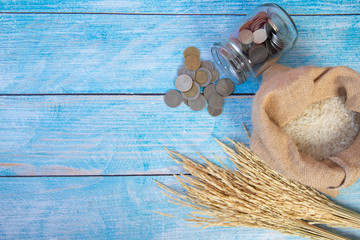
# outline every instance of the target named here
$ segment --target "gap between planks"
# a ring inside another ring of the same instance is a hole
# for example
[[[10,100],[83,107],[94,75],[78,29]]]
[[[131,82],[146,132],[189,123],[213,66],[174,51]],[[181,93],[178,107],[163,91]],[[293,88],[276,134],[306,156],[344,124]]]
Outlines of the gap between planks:
[[[2,95],[0,92],[0,97],[11,96],[163,96],[166,94],[164,93],[32,93],[23,93],[15,94],[17,93],[11,94],[7,94],[3,93]],[[255,95],[255,93],[234,93],[230,95],[233,96],[247,96],[251,97]]]
[[[70,178],[89,177],[98,177],[96,178],[105,177],[149,177],[156,176],[154,177],[167,176],[178,176],[182,175],[191,176],[191,174],[185,173],[168,173],[166,174],[121,174],[101,175],[18,175],[0,176],[0,178],[65,178]]]
[[[152,16],[156,15],[157,16],[246,16],[246,14],[232,14],[220,13],[209,14],[187,13],[183,13],[185,14],[177,13],[129,13],[115,12],[111,13],[101,12],[13,12],[3,11],[5,12],[0,12],[0,14],[28,14],[49,15],[127,15]],[[319,13],[321,14],[288,14],[291,16],[355,16],[360,15],[360,13],[346,13],[330,14],[322,13],[324,14]]]

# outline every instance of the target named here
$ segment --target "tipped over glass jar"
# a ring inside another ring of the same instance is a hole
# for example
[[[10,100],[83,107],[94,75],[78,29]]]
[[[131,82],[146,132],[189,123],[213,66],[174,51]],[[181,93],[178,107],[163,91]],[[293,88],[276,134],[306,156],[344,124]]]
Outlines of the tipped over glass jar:
[[[297,39],[297,29],[291,17],[279,6],[275,4],[265,4],[256,8],[221,36],[220,41],[213,46],[211,50],[213,56],[216,62],[225,74],[236,84],[241,84],[251,78],[258,76],[269,67],[280,59],[284,55],[293,48]]]

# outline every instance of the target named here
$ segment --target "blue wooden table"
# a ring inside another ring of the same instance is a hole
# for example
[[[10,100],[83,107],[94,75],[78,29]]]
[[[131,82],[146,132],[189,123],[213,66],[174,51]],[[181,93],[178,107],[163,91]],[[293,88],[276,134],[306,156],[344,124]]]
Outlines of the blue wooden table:
[[[224,155],[213,139],[227,137],[248,143],[241,124],[245,124],[251,132],[251,109],[252,99],[261,82],[260,78],[236,87],[236,93],[226,99],[223,114],[215,119],[205,111],[193,112],[183,105],[175,109],[168,108],[163,102],[163,93],[173,88],[177,70],[183,62],[182,51],[189,46],[199,47],[203,60],[211,60],[210,48],[223,32],[254,8],[265,1],[187,1],[101,0],[94,1],[82,0],[0,0],[0,239],[227,239],[302,239],[268,230],[245,228],[193,228],[181,219],[165,217],[153,212],[157,211],[182,216],[189,210],[170,204],[155,183],[154,179],[169,185],[177,185],[172,174],[184,173],[182,169],[166,155],[163,145],[192,157],[196,151],[211,159],[214,153],[224,160]],[[279,62],[294,67],[309,65],[330,66],[345,65],[360,72],[360,1],[289,1],[276,1],[291,14],[299,30],[299,37],[296,47]],[[342,192],[334,201],[360,212],[360,181]],[[352,239],[360,239],[360,231],[352,229],[331,229]]]

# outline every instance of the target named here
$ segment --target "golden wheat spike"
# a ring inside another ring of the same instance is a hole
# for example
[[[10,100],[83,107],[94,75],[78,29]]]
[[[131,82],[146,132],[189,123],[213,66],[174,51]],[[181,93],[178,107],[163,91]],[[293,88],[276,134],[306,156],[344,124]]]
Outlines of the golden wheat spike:
[[[342,207],[332,202],[328,198],[312,188],[288,179],[271,169],[247,147],[243,144],[231,141],[235,147],[236,151],[219,140],[215,139],[238,169],[234,171],[224,167],[218,166],[200,155],[205,164],[199,164],[180,154],[166,149],[171,157],[178,163],[182,165],[185,171],[189,172],[192,176],[175,176],[186,193],[181,193],[158,182],[157,183],[167,194],[173,203],[192,208],[197,211],[189,215],[187,221],[195,223],[195,225],[205,227],[217,226],[230,227],[243,226],[265,228],[312,239],[347,239],[313,225],[319,223],[335,227],[349,227],[360,228],[360,215],[352,211]]]

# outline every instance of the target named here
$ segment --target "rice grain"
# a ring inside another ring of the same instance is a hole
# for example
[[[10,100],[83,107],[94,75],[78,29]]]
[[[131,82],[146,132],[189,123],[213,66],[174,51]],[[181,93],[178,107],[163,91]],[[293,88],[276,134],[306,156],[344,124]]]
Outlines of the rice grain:
[[[296,144],[300,152],[304,153],[320,161],[336,155],[340,152],[348,148],[354,141],[358,134],[360,126],[360,113],[354,112],[345,108],[345,104],[346,96],[342,96],[340,97],[335,97],[323,100],[312,104],[302,113],[285,125],[283,129]]]

